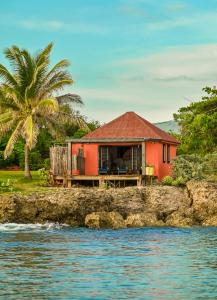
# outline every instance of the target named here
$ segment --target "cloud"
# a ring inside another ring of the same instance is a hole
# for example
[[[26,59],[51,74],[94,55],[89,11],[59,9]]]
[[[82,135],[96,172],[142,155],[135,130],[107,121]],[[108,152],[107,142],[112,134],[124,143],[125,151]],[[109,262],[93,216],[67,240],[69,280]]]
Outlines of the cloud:
[[[155,80],[163,81],[165,82],[180,81],[195,81],[198,79],[188,76],[180,75],[179,76],[165,77],[167,78],[163,77],[163,78],[158,77],[160,78],[155,78]]]
[[[182,2],[177,2],[175,3],[171,3],[166,6],[166,9],[167,7],[168,11],[173,12],[179,12],[184,10],[189,7],[188,6],[186,3]]]
[[[155,80],[168,81],[186,81],[199,80],[197,81],[206,80],[214,80],[217,76],[217,44],[212,44],[210,45],[182,46],[176,47],[168,47],[161,51],[161,52],[137,58],[133,58],[126,60],[116,62],[117,65],[122,65],[126,70],[131,68],[131,77],[133,74],[134,77],[139,75],[145,78],[151,78]]]
[[[83,98],[85,105],[83,111],[92,118],[98,119],[105,122],[126,111],[132,110],[137,112],[153,122],[162,121],[172,119],[172,115],[181,107],[189,104],[189,100],[194,101],[201,99],[203,86],[215,86],[217,79],[217,44],[203,45],[172,47],[167,47],[154,54],[145,55],[140,57],[133,57],[129,59],[115,62],[107,66],[105,70],[110,76],[105,87],[99,87],[99,82],[91,88],[76,87],[76,92]]]
[[[190,18],[176,18],[178,19],[165,20],[158,22],[153,22],[148,24],[146,29],[150,31],[156,31],[170,30],[173,28],[182,27],[186,27],[192,25],[194,22],[195,21]]]
[[[130,16],[139,17],[150,17],[150,15],[146,10],[139,7],[138,7],[131,5],[121,5],[119,8],[119,10],[120,12]]]
[[[30,19],[28,20],[24,20],[18,21],[18,25],[23,28],[29,30],[45,31],[50,32],[57,32],[74,33],[78,33],[80,34],[85,33],[100,34],[104,34],[107,30],[101,26],[96,25],[92,23],[87,23],[89,24],[82,22],[81,24],[80,22],[68,23],[58,20],[50,20],[46,21],[42,20]]]
[[[64,23],[62,22],[53,20],[49,21],[40,21],[26,20],[22,20],[24,21],[20,21],[20,25],[24,28],[32,30],[41,30],[54,31],[58,31],[64,27]]]
[[[171,119],[171,113],[168,114],[168,110],[167,106],[163,101],[159,100],[159,97],[151,100],[150,93],[144,93],[144,90],[140,89],[141,90],[132,89],[126,87],[112,86],[114,87],[96,88],[77,88],[73,91],[80,95],[85,104],[81,109],[81,112],[89,116],[90,119],[96,119],[102,122],[106,122],[127,111],[134,111],[144,116],[151,121],[155,122],[154,121]]]
[[[212,28],[217,26],[217,13],[215,12],[210,12],[202,14],[197,12],[195,13],[191,13],[190,15],[182,16],[177,17],[177,15],[173,16],[174,15],[164,16],[164,18],[160,21],[155,21],[147,23],[145,27],[146,28],[146,32],[153,33],[153,31],[162,31],[171,30],[175,28],[187,28],[191,30],[195,30],[200,33],[208,28],[209,28],[209,32],[212,32]],[[206,24],[206,26],[203,25]]]

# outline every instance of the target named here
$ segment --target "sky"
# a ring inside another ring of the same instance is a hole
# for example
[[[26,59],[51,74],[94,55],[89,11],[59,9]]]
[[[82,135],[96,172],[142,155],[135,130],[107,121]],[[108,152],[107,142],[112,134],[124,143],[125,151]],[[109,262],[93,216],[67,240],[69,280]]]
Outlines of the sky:
[[[75,83],[64,91],[79,94],[84,102],[84,107],[76,107],[91,120],[108,121],[127,111],[134,111],[152,122],[170,120],[180,107],[187,105],[191,102],[200,100],[203,94],[202,88],[206,86],[213,86],[217,84],[217,0],[101,0],[14,0],[6,1],[2,0],[0,12],[0,62],[7,64],[2,53],[4,49],[14,44],[22,48],[26,48],[33,53],[43,48],[50,42],[54,42],[54,48],[52,54],[52,64],[64,58],[69,59],[71,63],[70,70]]]

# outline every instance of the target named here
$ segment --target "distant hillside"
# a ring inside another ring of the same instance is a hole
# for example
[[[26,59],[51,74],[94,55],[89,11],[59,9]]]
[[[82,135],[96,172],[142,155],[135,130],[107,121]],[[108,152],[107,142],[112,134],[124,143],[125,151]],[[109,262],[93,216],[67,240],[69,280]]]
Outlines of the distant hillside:
[[[173,120],[169,120],[171,121],[160,122],[153,124],[155,125],[161,129],[167,132],[171,132],[170,131],[177,133],[180,133],[180,130],[178,124]]]

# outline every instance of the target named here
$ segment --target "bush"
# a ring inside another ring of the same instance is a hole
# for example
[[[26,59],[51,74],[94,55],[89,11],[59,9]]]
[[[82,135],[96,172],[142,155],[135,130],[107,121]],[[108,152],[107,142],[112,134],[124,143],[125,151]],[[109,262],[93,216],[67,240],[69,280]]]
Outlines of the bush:
[[[162,184],[165,185],[171,186],[173,183],[173,178],[170,176],[165,176],[162,181]]]
[[[203,165],[204,173],[206,177],[206,179],[211,180],[217,181],[217,152],[212,152],[214,153],[207,154],[204,159]]]
[[[50,158],[46,158],[45,160],[44,158],[44,163],[43,164],[45,169],[48,170],[49,170],[50,166]]]
[[[0,193],[8,192],[12,192],[14,190],[13,181],[12,181],[9,179],[8,179],[4,181],[0,181]]]
[[[42,168],[38,170],[39,177],[42,182],[43,187],[44,186],[46,186],[50,183],[49,182],[50,179],[48,170],[44,169],[46,168]]]
[[[200,180],[205,178],[204,167],[204,159],[198,155],[194,154],[190,155],[181,155],[172,161],[172,163],[173,177],[177,179],[178,177],[182,178],[184,182],[186,182],[192,179],[199,180]]]
[[[186,180],[182,177],[181,176],[173,180],[172,185],[174,186],[178,186],[176,187],[181,186],[185,186],[186,184]]]
[[[182,177],[180,176],[176,178],[175,179],[170,176],[165,176],[162,181],[163,186],[164,185],[171,186],[184,186],[186,184],[186,180]]]

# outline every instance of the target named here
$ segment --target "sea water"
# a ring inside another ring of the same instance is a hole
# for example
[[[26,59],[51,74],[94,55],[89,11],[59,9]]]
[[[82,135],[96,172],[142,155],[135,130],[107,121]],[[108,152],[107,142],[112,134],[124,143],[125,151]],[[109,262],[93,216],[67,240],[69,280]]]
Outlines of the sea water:
[[[0,299],[113,299],[217,299],[217,228],[189,228],[185,229],[167,228],[147,228],[112,230],[75,229],[57,224],[33,225],[4,224],[0,226]]]

